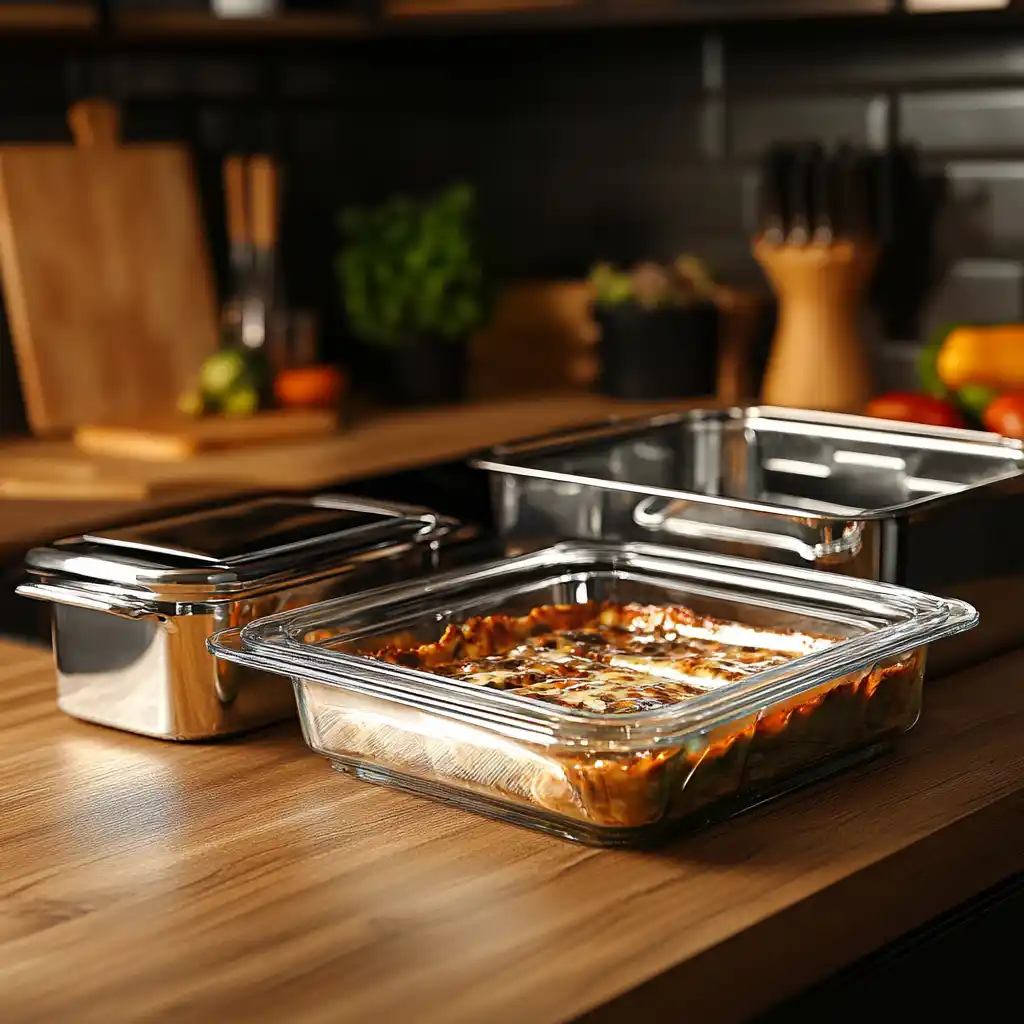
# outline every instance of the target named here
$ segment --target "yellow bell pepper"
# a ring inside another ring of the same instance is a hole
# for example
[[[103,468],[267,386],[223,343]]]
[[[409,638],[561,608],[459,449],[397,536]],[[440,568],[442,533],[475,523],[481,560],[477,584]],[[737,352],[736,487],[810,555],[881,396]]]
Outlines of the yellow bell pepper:
[[[971,385],[979,385],[1002,391],[1024,391],[1024,323],[987,326],[961,326],[951,331],[939,351],[936,363],[937,374],[945,386],[953,392]]]

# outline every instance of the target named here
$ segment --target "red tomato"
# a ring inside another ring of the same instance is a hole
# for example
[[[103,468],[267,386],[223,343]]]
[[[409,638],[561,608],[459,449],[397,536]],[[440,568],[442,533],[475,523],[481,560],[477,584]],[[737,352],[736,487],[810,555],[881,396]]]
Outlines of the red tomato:
[[[982,419],[986,429],[1014,439],[1024,440],[1024,393],[1009,393],[998,396],[985,408]]]
[[[965,423],[960,410],[950,402],[931,396],[909,392],[894,392],[876,398],[869,402],[865,410],[866,415],[878,418],[943,427],[963,427]]]

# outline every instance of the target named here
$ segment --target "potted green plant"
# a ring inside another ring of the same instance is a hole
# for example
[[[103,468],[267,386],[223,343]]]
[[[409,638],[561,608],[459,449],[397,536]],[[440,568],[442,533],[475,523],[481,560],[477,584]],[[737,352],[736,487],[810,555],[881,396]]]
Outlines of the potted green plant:
[[[488,307],[483,269],[477,254],[474,193],[470,186],[458,183],[422,203],[400,196],[370,209],[347,209],[340,217],[345,240],[337,266],[343,301],[351,330],[363,349],[367,370],[386,400],[405,405],[424,405],[459,400],[464,394],[468,338],[484,323]]]
[[[600,359],[599,390],[609,396],[628,399],[663,399],[711,395],[716,389],[719,311],[714,299],[715,283],[704,264],[693,256],[682,256],[669,266],[646,262],[624,271],[603,262],[592,269],[589,280],[593,290],[593,313],[600,330]]]

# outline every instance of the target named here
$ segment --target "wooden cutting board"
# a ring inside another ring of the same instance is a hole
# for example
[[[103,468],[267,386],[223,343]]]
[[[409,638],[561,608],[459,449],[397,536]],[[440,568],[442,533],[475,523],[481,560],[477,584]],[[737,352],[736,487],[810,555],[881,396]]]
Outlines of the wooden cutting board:
[[[82,425],[75,430],[74,439],[77,448],[90,454],[159,462],[186,460],[207,452],[331,434],[338,428],[339,418],[337,412],[326,410],[273,410],[238,418],[211,416],[192,420],[180,419],[157,422],[151,420],[137,425]]]
[[[121,459],[115,460],[94,457],[79,451],[67,440],[21,439],[0,444],[0,499],[66,501],[136,501],[195,491],[200,485],[185,475],[173,471],[177,466],[144,464]]]
[[[218,345],[217,307],[191,158],[186,149],[175,145],[118,145],[116,108],[99,101],[84,101],[68,113],[77,145],[0,146],[0,272],[29,424],[36,434],[58,432],[82,423],[109,421],[125,422],[173,415],[179,394],[191,385],[203,361]]]

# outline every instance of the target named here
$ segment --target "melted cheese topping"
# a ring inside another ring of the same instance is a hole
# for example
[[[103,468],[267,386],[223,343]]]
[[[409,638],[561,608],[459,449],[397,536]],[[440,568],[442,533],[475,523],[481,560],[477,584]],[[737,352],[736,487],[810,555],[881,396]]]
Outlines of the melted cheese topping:
[[[631,713],[682,702],[708,691],[739,682],[835,642],[832,638],[793,632],[774,632],[700,616],[681,606],[590,604],[571,606],[540,606],[523,617],[492,616],[470,620],[458,628],[450,625],[438,642],[414,647],[387,647],[373,655],[381,660],[429,671],[468,684],[489,687],[574,709],[611,714]]]

